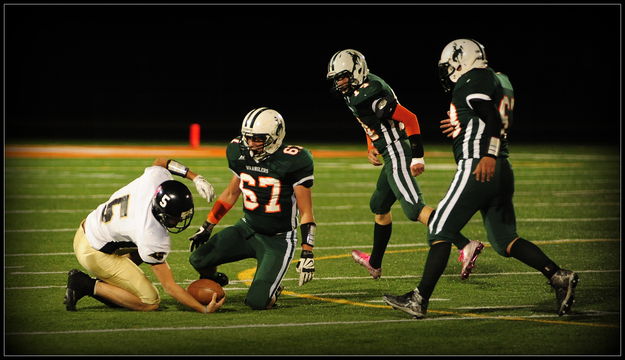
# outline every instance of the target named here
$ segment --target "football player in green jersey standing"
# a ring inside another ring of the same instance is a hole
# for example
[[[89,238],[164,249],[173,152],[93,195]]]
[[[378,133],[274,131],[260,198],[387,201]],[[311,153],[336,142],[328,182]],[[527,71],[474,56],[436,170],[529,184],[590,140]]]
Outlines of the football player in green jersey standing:
[[[446,267],[451,247],[451,242],[477,211],[481,213],[489,241],[496,252],[505,257],[513,257],[542,273],[556,292],[557,312],[560,316],[569,313],[574,302],[575,288],[578,282],[578,275],[573,271],[562,269],[538,247],[517,234],[515,214],[512,198],[514,191],[514,176],[508,157],[508,144],[507,135],[511,125],[514,103],[513,89],[507,76],[488,67],[484,46],[472,39],[459,39],[451,42],[443,50],[438,65],[442,84],[446,92],[453,90],[449,113],[450,118],[441,122],[444,134],[453,139],[453,149],[457,171],[446,195],[440,203],[428,226],[430,248],[420,284],[413,290],[401,296],[386,295],[382,298],[386,303],[417,318],[426,316],[428,302],[438,280]]]
[[[426,225],[433,214],[434,210],[425,204],[420,188],[414,177],[421,175],[425,171],[424,153],[417,116],[399,103],[393,90],[383,79],[369,71],[363,54],[356,50],[348,49],[334,53],[328,65],[327,79],[333,82],[334,89],[343,99],[365,132],[368,146],[368,161],[375,166],[383,166],[377,181],[376,188],[370,199],[370,208],[374,214],[374,229],[373,244],[371,255],[357,250],[352,251],[353,260],[365,267],[374,279],[379,279],[382,271],[382,260],[392,233],[392,223],[391,208],[396,201],[400,202],[403,211],[407,218],[413,221],[418,221]],[[472,241],[459,234],[453,241],[460,250],[459,260],[462,264],[461,279],[467,279],[483,246],[479,241]],[[383,158],[384,162],[380,161],[379,156]]]
[[[315,272],[313,250],[316,228],[312,204],[311,188],[313,184],[313,160],[309,151],[299,146],[282,144],[285,134],[285,121],[277,111],[264,107],[251,110],[244,118],[241,129],[241,135],[232,140],[226,150],[229,168],[234,174],[229,184],[216,201],[202,226],[190,240],[190,263],[200,273],[200,277],[212,279],[224,286],[229,282],[226,275],[216,271],[218,265],[250,258],[257,258],[257,269],[245,301],[252,309],[268,309],[273,307],[282,290],[281,282],[293,257],[297,243],[298,214],[302,241],[302,251],[296,269],[300,273],[299,286],[312,280]],[[211,236],[212,229],[233,206],[243,193],[244,216],[236,223]]]

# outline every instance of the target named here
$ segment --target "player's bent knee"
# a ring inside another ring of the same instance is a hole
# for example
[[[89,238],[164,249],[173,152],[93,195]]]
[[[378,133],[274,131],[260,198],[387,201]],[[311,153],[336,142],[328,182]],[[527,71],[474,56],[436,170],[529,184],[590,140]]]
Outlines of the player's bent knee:
[[[250,287],[245,302],[246,305],[255,310],[262,310],[267,309],[274,299],[270,296],[268,296],[272,284],[268,281],[262,280],[257,279]]]
[[[264,310],[268,309],[269,302],[273,299],[269,298],[265,298],[264,300],[261,299],[260,301],[256,299],[257,300],[250,298],[246,298],[245,300],[245,304],[254,310]]]
[[[154,311],[158,309],[159,307],[159,303],[153,304],[146,304],[144,303],[141,309],[141,311]]]
[[[375,214],[375,223],[379,224],[380,225],[387,225],[391,223],[392,221],[392,216],[390,212],[386,213],[380,214]]]

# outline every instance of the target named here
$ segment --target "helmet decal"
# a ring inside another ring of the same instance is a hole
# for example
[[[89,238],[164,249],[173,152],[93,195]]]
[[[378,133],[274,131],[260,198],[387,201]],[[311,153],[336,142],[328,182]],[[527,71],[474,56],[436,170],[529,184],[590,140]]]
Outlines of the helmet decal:
[[[264,160],[276,151],[280,147],[285,136],[285,127],[284,120],[281,114],[274,110],[267,107],[262,107],[252,110],[245,116],[241,128],[241,140],[239,144],[241,152],[244,157],[252,159],[257,162]]]
[[[488,65],[484,48],[480,43],[472,39],[457,39],[447,44],[443,50],[438,64],[439,72],[439,78],[443,87],[446,92],[450,91],[461,76],[473,69],[478,68],[486,68]]]
[[[462,45],[457,46],[459,45],[454,44],[453,47],[453,49],[452,60],[456,62],[460,62],[462,57],[463,52],[463,48]]]
[[[333,82],[332,89],[337,93],[344,96],[348,96],[364,84],[369,73],[366,61],[364,55],[358,51],[353,49],[347,49],[336,52],[332,57],[328,65],[328,71],[326,78]],[[342,79],[347,78],[347,80]]]

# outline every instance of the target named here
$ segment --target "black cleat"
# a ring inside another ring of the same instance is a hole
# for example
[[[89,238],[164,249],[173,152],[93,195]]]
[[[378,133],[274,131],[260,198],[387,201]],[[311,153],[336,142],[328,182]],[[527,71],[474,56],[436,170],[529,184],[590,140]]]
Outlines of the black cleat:
[[[66,306],[66,311],[76,311],[76,304],[82,297],[93,294],[93,287],[95,280],[91,278],[86,274],[76,269],[73,269],[68,272],[68,277],[66,291],[63,302]],[[91,286],[91,291],[89,290],[89,286]]]
[[[411,315],[415,318],[419,319],[425,317],[427,311],[428,301],[424,299],[419,293],[417,289],[416,289],[403,295],[396,296],[394,295],[384,295],[383,298],[384,302],[394,308],[394,309],[403,311]]]
[[[202,275],[201,274],[200,279],[208,279],[212,280],[216,282],[223,287],[224,287],[229,284],[229,280],[227,276],[223,273],[219,272],[216,272],[210,275]]]
[[[575,288],[579,280],[578,274],[570,270],[560,269],[550,279],[549,283],[555,291],[558,309],[557,314],[561,316],[570,312],[572,306],[575,302]]]

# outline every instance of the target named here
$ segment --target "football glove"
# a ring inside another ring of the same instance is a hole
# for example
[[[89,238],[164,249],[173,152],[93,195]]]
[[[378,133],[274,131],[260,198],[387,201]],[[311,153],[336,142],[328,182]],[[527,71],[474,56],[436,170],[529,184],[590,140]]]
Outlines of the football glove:
[[[189,238],[190,244],[189,251],[192,252],[203,244],[209,240],[212,231],[215,225],[207,221],[206,220],[203,224],[193,236]]]
[[[198,192],[202,198],[205,198],[210,204],[215,197],[215,192],[213,187],[210,183],[206,181],[204,177],[198,174],[193,180]]]
[[[312,251],[306,250],[301,251],[300,259],[297,263],[296,268],[297,272],[300,274],[299,281],[298,285],[301,286],[306,283],[312,280],[314,276],[315,269],[314,264],[314,255]]]

